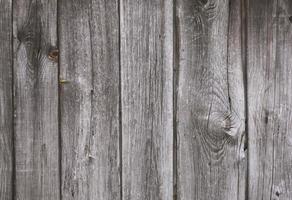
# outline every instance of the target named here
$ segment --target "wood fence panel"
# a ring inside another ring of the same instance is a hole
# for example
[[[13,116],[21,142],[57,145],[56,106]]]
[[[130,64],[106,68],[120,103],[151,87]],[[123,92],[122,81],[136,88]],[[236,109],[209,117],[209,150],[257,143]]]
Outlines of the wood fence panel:
[[[244,149],[245,135],[244,86],[242,65],[241,16],[241,0],[229,1],[225,0],[215,1],[205,1],[177,0],[176,11],[177,62],[176,66],[176,113],[177,153],[177,194],[179,200],[199,199],[204,200],[217,199],[232,200],[245,198],[245,170],[246,157]]]
[[[120,163],[119,142],[120,137],[119,120],[119,11],[118,1],[114,0],[71,1],[65,0],[60,0],[59,5],[60,64],[60,81],[61,87],[60,91],[62,154],[62,196],[63,200],[72,199],[89,199],[120,200],[120,176],[119,167]]]
[[[12,0],[2,0],[0,3],[0,64],[0,181],[0,200],[12,200],[13,196],[12,191],[13,193],[13,156],[14,158],[13,151],[13,108],[12,79],[12,33]]]
[[[15,199],[46,200],[59,200],[59,168],[58,145],[58,77],[57,51],[55,50],[57,45],[57,0],[52,0],[48,1],[44,0],[39,1],[33,0],[14,0],[13,4],[14,70],[14,86],[15,96],[14,100],[15,112],[15,168],[16,172],[15,189]]]
[[[292,199],[292,135],[290,130],[292,126],[292,0],[287,0],[0,0],[0,200],[7,200],[100,200],[227,200]]]
[[[122,102],[122,191],[123,200],[138,200],[142,199],[163,200],[173,199],[173,0],[158,0],[150,1],[140,0],[136,1],[128,0],[122,0],[120,5],[121,11],[121,72]]]
[[[292,44],[291,46],[292,36],[292,2],[288,0],[253,0],[249,0],[247,10],[248,22],[247,47],[248,87],[248,108],[249,160],[249,191],[248,196],[250,200],[267,199],[281,199],[285,200],[292,199],[292,170],[291,166],[292,160],[292,135],[291,131],[292,125],[292,113],[291,109],[292,105],[292,56]]]

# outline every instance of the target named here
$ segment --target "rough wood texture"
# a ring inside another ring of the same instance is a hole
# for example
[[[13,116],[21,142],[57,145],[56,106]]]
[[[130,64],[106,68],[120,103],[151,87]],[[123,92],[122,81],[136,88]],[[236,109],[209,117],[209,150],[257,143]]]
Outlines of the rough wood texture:
[[[59,200],[59,195],[58,128],[58,65],[52,53],[57,44],[57,35],[56,26],[57,0],[52,0],[48,1],[44,0],[39,1],[35,0],[13,0],[13,25],[14,47],[14,70],[15,110],[15,148],[16,172],[15,193],[16,199],[45,200]]]
[[[0,181],[0,200],[12,200],[13,196],[12,192],[13,160],[13,123],[12,82],[12,20],[12,0],[0,0],[0,62]]]
[[[248,0],[248,33],[247,37],[248,73],[248,96],[249,152],[249,200],[265,199],[278,199],[285,200],[292,199],[292,170],[291,166],[292,160],[292,136],[291,132],[292,124],[292,113],[291,109],[292,105],[292,69],[291,65],[292,61],[292,48],[291,44],[292,38],[292,26],[291,22],[292,8],[292,2],[288,0]]]
[[[62,161],[62,196],[64,200],[71,199],[87,199],[120,200],[120,184],[119,167],[120,163],[119,144],[119,46],[119,8],[117,0],[68,1],[69,0],[60,0],[59,21],[60,48],[61,54],[60,53],[61,109]]]
[[[148,1],[140,0],[136,1],[128,0],[122,0],[120,5],[121,11],[121,73],[122,95],[122,184],[123,191],[122,194],[124,200],[138,200],[142,199],[161,200],[168,200],[173,198],[173,106],[173,35],[173,1],[169,0],[160,0]]]
[[[245,187],[245,172],[244,132],[245,128],[244,117],[244,94],[241,52],[241,20],[240,16],[241,4],[240,0],[231,1],[225,0],[196,1],[188,0],[177,0],[176,11],[177,18],[176,22],[177,50],[177,60],[176,73],[177,79],[176,83],[177,97],[176,109],[177,143],[177,164],[178,170],[177,179],[178,183],[177,194],[179,200],[202,199],[200,200],[220,199],[225,200],[244,199]]]
[[[0,200],[214,200],[292,200],[292,195],[292,65],[292,0],[0,0]]]

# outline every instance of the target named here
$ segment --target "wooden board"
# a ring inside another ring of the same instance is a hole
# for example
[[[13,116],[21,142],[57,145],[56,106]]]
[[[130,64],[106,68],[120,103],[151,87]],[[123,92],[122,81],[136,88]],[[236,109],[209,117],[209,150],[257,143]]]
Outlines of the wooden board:
[[[62,199],[91,199],[114,200],[120,199],[120,174],[119,170],[120,164],[119,141],[120,137],[119,120],[119,8],[117,0],[68,1],[66,0],[59,0],[59,9],[60,61],[60,82],[61,86],[60,95],[61,114],[62,160]]]
[[[243,71],[242,72],[241,19],[240,14],[242,4],[240,0],[230,1],[225,0],[215,1],[207,1],[177,0],[176,11],[177,62],[176,66],[176,120],[177,148],[177,194],[179,200],[187,200],[194,199],[207,200],[211,199],[224,200],[244,199],[245,189],[245,171],[246,156],[244,150],[245,113]]]
[[[248,13],[247,55],[248,79],[248,122],[249,126],[248,130],[249,138],[249,188],[248,199],[252,200],[261,199],[281,199],[285,200],[292,199],[292,170],[291,166],[292,160],[292,135],[291,131],[292,119],[292,78],[292,60],[291,56],[292,52],[292,20],[290,17],[292,14],[292,2],[288,0],[271,1],[267,0],[249,0],[247,9]]]
[[[15,116],[15,167],[16,171],[15,190],[15,199],[46,200],[59,200],[59,168],[58,145],[58,66],[56,56],[58,55],[54,51],[57,45],[57,1],[53,0],[47,1],[43,0],[39,1],[33,0],[13,0],[13,7],[14,66]]]
[[[292,44],[292,2],[287,0],[88,0],[0,0],[0,94],[0,200],[81,200],[85,199],[118,200],[211,200],[242,200],[275,199],[292,200],[292,136],[290,132],[292,121]]]
[[[13,74],[12,65],[12,4],[12,0],[7,0],[3,1],[0,1],[0,62],[0,181],[0,200],[13,200],[13,157],[14,159],[13,152],[13,107],[12,84],[12,72]]]
[[[173,1],[169,0],[159,0],[149,1],[139,0],[135,1],[129,0],[122,0],[120,6],[121,10],[120,14],[121,18],[121,53],[122,121],[122,194],[124,200],[136,200],[140,199],[165,200],[173,199],[173,87]]]

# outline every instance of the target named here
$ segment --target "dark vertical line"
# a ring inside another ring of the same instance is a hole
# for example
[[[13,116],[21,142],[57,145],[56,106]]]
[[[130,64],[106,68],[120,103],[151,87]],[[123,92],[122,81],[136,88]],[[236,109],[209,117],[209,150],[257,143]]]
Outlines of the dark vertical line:
[[[179,23],[178,18],[177,20],[176,5],[177,4],[176,0],[173,0],[173,199],[176,200],[178,199],[178,179],[177,158],[177,151],[178,147],[177,140],[177,90],[178,82],[179,68],[178,64],[179,54],[179,39],[177,31],[177,27]]]
[[[119,46],[119,153],[120,171],[120,200],[124,199],[123,198],[123,168],[122,163],[123,165],[122,154],[123,147],[122,144],[123,140],[122,139],[122,76],[121,78],[122,70],[121,51],[121,10],[121,4],[122,0],[118,0],[117,2],[118,4],[118,14],[119,20],[118,18],[119,24],[119,28],[118,32],[119,36],[119,42],[118,40]]]
[[[57,47],[59,51],[58,62],[58,78],[57,82],[58,86],[58,131],[59,137],[58,141],[58,145],[59,167],[59,199],[62,200],[62,140],[61,123],[62,119],[61,121],[61,85],[59,81],[60,81],[61,66],[60,65],[60,56],[62,52],[60,52],[60,24],[59,20],[60,4],[60,0],[56,0],[57,2],[57,14],[56,18],[57,22]]]
[[[245,135],[244,150],[246,153],[246,162],[247,160],[246,167],[246,172],[245,193],[245,199],[248,200],[249,198],[249,147],[249,135],[248,130],[249,128],[248,123],[249,119],[248,112],[248,67],[247,63],[248,61],[248,46],[247,42],[248,32],[248,22],[247,18],[248,8],[248,0],[241,0],[241,46],[242,60],[243,72],[244,92],[244,103],[245,109],[244,107],[245,113]]]
[[[278,53],[279,51],[280,53],[278,44],[279,36],[278,38],[279,34],[279,10],[278,12],[279,4],[279,0],[277,0],[276,3],[276,24],[277,22],[276,31],[276,37],[275,35],[276,45],[275,62],[276,66],[280,66]],[[275,136],[273,132],[272,137],[273,138],[272,145],[273,156],[272,163],[272,168],[271,181],[270,196],[270,200],[272,200],[273,195],[273,189],[275,174],[275,152]],[[274,75],[274,83],[276,84],[276,81],[277,71],[275,68]],[[273,106],[273,108],[275,108],[275,104],[276,100],[275,101],[276,95],[274,95]],[[274,88],[274,94],[276,94],[276,86]],[[277,133],[279,130],[279,123],[277,127]],[[273,3],[272,5],[272,11],[273,9]],[[273,37],[271,40],[272,40],[273,43]],[[273,26],[273,25],[274,24],[270,25]],[[280,94],[279,97],[280,99]],[[272,30],[272,27],[271,28]]]
[[[93,113],[94,105],[93,107],[94,96],[93,98],[94,92],[94,63],[93,52],[94,52],[93,48],[93,44],[92,37],[93,39],[92,30],[93,32],[92,27],[92,0],[89,1],[88,14],[88,24],[89,28],[90,46],[90,57],[91,63],[90,67],[91,67],[90,71],[91,75],[90,97],[90,135],[88,141],[88,145],[91,146],[91,135],[93,132],[94,127],[93,126]],[[90,178],[90,177],[92,169],[91,171],[88,165],[87,170],[87,175],[86,177],[88,183]],[[90,184],[88,184],[87,191],[87,199],[91,198],[90,197]],[[90,146],[89,148],[91,148]]]
[[[231,25],[229,24],[232,22],[231,15],[231,1],[233,0],[230,0],[228,3],[228,14],[227,31],[227,41],[226,45],[227,44],[226,48],[227,50],[226,63],[226,67],[227,75],[226,73],[227,83],[227,92],[228,96],[229,108],[230,113],[232,113],[232,105],[230,93],[230,84],[229,69],[230,65],[229,61],[230,62],[229,58],[230,54],[229,55],[230,51],[229,47],[230,28]]]
[[[14,74],[15,76],[14,67],[14,39],[13,35],[14,35],[13,25],[14,17],[13,18],[14,5],[13,0],[11,2],[11,51],[11,77],[11,89],[12,95],[11,93],[12,113],[12,125],[11,123],[12,129],[12,178],[11,176],[12,182],[12,192],[11,197],[12,195],[12,200],[16,200],[16,144],[15,146],[16,143],[15,138],[16,140],[15,131],[15,106],[15,79]]]

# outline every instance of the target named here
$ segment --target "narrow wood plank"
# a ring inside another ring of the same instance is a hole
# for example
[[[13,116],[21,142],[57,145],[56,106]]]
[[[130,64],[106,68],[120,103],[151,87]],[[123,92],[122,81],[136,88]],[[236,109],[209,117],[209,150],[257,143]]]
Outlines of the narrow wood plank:
[[[292,124],[292,78],[292,60],[291,56],[292,52],[292,20],[290,16],[292,15],[292,2],[288,0],[248,0],[248,50],[248,106],[249,158],[249,194],[248,199],[252,200],[263,199],[278,199],[285,200],[292,199],[292,170],[291,166],[292,160],[292,136],[291,132]]]
[[[48,1],[44,0],[13,0],[13,20],[14,54],[15,112],[15,140],[16,180],[15,184],[16,190],[15,194],[16,199],[45,200],[59,200],[59,174],[58,141],[58,73],[57,54],[54,50],[57,44],[57,23],[56,19],[57,9],[57,0],[52,0]]]
[[[61,89],[61,123],[62,145],[62,200],[74,199],[78,200],[85,199],[120,200],[120,176],[119,168],[120,164],[119,141],[119,86],[119,8],[117,0],[109,0],[75,1],[60,0],[59,3],[60,67]]]
[[[149,1],[139,0],[135,1],[129,0],[122,0],[120,5],[121,9],[121,72],[122,94],[122,176],[123,200],[138,200],[142,199],[161,200],[168,200],[173,199],[173,0],[157,0]]]
[[[92,134],[90,151],[94,154],[93,166],[90,173],[92,177],[90,184],[91,199],[116,200],[121,200],[120,191],[120,137],[119,116],[120,84],[119,78],[120,61],[119,54],[120,50],[119,43],[119,0],[93,0],[91,6],[91,14],[90,23],[91,27],[92,71],[92,112],[91,120],[92,128]]]
[[[12,200],[13,196],[12,192],[13,160],[13,122],[12,81],[12,0],[0,0],[0,63],[0,181],[0,200]]]
[[[177,0],[176,8],[177,44],[177,83],[176,87],[177,91],[176,115],[177,131],[177,165],[178,169],[177,180],[178,200],[189,200],[193,199],[208,200],[213,199],[224,200],[245,199],[245,171],[246,156],[244,150],[244,137],[245,124],[243,70],[242,72],[241,23],[240,11],[242,6],[240,0],[230,1],[226,0],[210,1]]]

